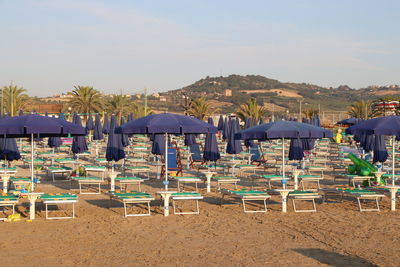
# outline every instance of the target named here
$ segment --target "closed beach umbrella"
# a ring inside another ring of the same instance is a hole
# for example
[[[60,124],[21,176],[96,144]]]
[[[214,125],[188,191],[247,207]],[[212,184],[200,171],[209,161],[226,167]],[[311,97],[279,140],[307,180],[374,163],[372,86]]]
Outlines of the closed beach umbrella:
[[[18,160],[22,157],[21,156],[19,152],[15,138],[9,138],[1,137],[0,140],[0,159],[10,161]]]
[[[304,156],[303,145],[303,144],[300,138],[295,138],[290,140],[289,154],[288,156],[289,160],[302,160]]]
[[[248,128],[252,127],[252,121],[250,117],[247,117],[245,121],[244,129],[248,129]],[[244,143],[247,148],[249,148],[253,146],[254,142],[253,140],[245,140],[245,142]]]
[[[73,141],[71,149],[74,154],[79,154],[88,151],[88,147],[87,145],[86,138],[83,136],[74,136],[73,139]],[[75,114],[74,119],[75,124],[79,126],[83,126],[82,125],[81,119],[79,115]]]
[[[382,163],[386,161],[388,157],[388,153],[386,149],[385,139],[384,136],[380,135],[375,135],[374,141],[375,143],[373,151],[373,163],[380,162]]]
[[[184,141],[185,146],[190,146],[197,143],[196,140],[196,135],[194,134],[185,134]]]
[[[243,151],[242,150],[241,143],[239,139],[234,139],[235,134],[238,132],[239,132],[237,120],[231,120],[230,123],[230,127],[228,141],[226,151],[229,154],[238,154]]]
[[[217,142],[216,135],[215,133],[208,133],[206,136],[204,149],[203,156],[204,161],[214,161],[214,162],[220,159],[220,154],[218,150],[218,146]]]
[[[165,152],[165,136],[162,134],[154,134],[152,139],[152,153],[156,155],[163,155]]]
[[[129,138],[127,134],[122,134],[121,139],[122,137],[122,143],[123,147],[125,147],[129,146]],[[126,124],[125,123],[125,121],[123,116],[121,116],[120,125]],[[117,124],[116,127],[118,126]]]
[[[118,161],[124,158],[125,158],[125,154],[124,149],[122,142],[122,137],[120,133],[115,133],[115,129],[117,126],[117,120],[114,114],[113,116],[112,114],[111,118],[109,135],[106,150],[106,160],[109,161]]]
[[[100,116],[101,115],[97,114],[95,116],[94,128],[93,135],[93,140],[102,140],[104,138],[103,133],[103,129],[101,121]]]
[[[220,115],[217,128],[218,128],[218,131],[222,131],[224,126],[224,120],[222,115]]]
[[[104,115],[103,130],[103,134],[109,134],[110,126],[108,116],[107,114]]]
[[[92,130],[94,129],[94,125],[92,116],[89,112],[88,117],[86,124],[86,129],[88,130]]]
[[[222,135],[223,140],[226,140],[228,137],[228,128],[229,122],[227,117],[225,117]]]

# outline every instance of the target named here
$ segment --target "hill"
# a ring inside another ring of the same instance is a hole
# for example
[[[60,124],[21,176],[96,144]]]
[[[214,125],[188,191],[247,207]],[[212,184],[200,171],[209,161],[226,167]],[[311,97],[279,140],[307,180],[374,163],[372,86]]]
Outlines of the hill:
[[[393,95],[400,96],[400,86],[394,86],[387,87],[383,86],[379,86],[357,89],[353,89],[344,85],[337,88],[328,88],[316,85],[305,83],[287,83],[257,75],[231,75],[226,77],[207,77],[185,87],[158,94],[164,99],[161,101],[155,97],[150,99],[150,104],[156,108],[164,107],[166,109],[173,111],[183,110],[183,106],[186,98],[193,98],[204,96],[209,100],[213,100],[213,104],[217,107],[219,102],[224,104],[224,113],[232,112],[241,104],[252,98],[256,98],[259,104],[274,104],[291,112],[296,112],[299,108],[299,101],[301,100],[305,108],[318,108],[319,104],[321,109],[333,111],[346,110],[348,106],[355,101],[373,99],[389,95]],[[226,103],[232,103],[228,106]]]

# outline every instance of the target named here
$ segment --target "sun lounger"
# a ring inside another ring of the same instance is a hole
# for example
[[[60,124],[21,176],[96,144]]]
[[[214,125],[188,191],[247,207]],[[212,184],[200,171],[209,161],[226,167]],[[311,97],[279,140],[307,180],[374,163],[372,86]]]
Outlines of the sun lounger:
[[[101,192],[101,185],[104,181],[105,180],[100,177],[91,177],[83,176],[75,177],[77,176],[72,176],[71,178],[72,180],[70,181],[74,181],[78,182],[79,188],[79,193],[82,194],[100,194]],[[97,185],[98,187],[98,191],[96,192],[92,192],[86,191],[88,192],[82,192],[82,185],[89,185],[87,186],[93,185]]]
[[[148,166],[125,166],[124,169],[124,175],[126,175],[126,172],[129,171],[131,172],[132,176],[135,176],[135,174],[146,173],[147,175],[147,179],[145,180],[149,180],[150,178],[150,167]]]
[[[23,177],[12,177],[11,176],[10,181],[13,185],[15,190],[28,190],[30,185],[31,185],[31,178]]]
[[[73,194],[65,193],[59,193],[55,194],[46,194],[40,195],[40,198],[42,202],[45,206],[46,219],[66,219],[75,218],[75,205],[78,201],[78,196]],[[48,206],[51,205],[61,205],[64,204],[71,204],[72,206],[72,216],[53,217],[49,217],[49,213]]]
[[[0,168],[0,174],[15,174],[17,172],[17,168],[15,167],[8,168],[4,167],[5,168]]]
[[[264,191],[252,190],[231,190],[223,189],[221,190],[222,196],[221,201],[221,205],[224,198],[227,195],[237,198],[241,199],[242,200],[243,208],[244,212],[247,213],[266,212],[267,210],[267,200],[271,198],[271,196],[265,192]],[[246,207],[246,202],[250,203],[253,202],[258,202],[260,201],[264,202],[263,203],[263,209],[253,210],[247,210]]]
[[[2,193],[4,194],[0,194],[0,207],[3,207],[3,212],[5,213],[4,207],[12,207],[12,214],[16,213],[15,212],[15,206],[19,201],[19,196],[9,193],[7,194]],[[0,218],[0,220],[4,220],[6,218]]]
[[[233,184],[236,190],[237,188],[237,182],[241,181],[240,180],[234,176],[215,176],[211,179],[217,182],[217,190],[221,190],[221,185]]]
[[[201,194],[193,192],[177,192],[179,193],[174,193],[171,195],[174,212],[174,214],[182,215],[187,214],[199,214],[199,205],[198,201],[204,198],[203,197]],[[189,200],[194,200],[196,204],[196,210],[194,211],[182,211],[178,212],[177,209],[177,205],[176,205],[178,201],[187,201]]]
[[[371,179],[374,179],[374,176],[364,176],[348,174],[344,174],[343,177],[348,178],[350,185],[352,182],[353,187],[356,187],[355,183],[358,182],[363,183],[364,181],[368,181],[368,185],[371,186]]]
[[[107,170],[105,166],[89,165],[84,165],[83,167],[85,170],[87,176],[90,172],[91,173],[101,174],[102,179],[104,179],[104,177],[106,170]]]
[[[196,193],[198,190],[197,182],[202,182],[202,179],[198,177],[192,176],[172,176],[173,179],[177,181],[178,192],[180,192],[180,186],[181,184],[190,183],[194,183],[195,185]],[[184,185],[183,186],[184,188]]]
[[[127,191],[127,186],[130,185],[136,185],[138,186],[138,190],[140,193],[141,189],[141,183],[145,181],[143,179],[139,177],[134,177],[134,176],[132,177],[117,177],[116,176],[115,181],[119,183],[119,187],[125,191]],[[125,188],[122,187],[125,186]]]
[[[316,212],[316,208],[315,199],[320,199],[321,197],[318,193],[310,191],[304,191],[296,190],[289,193],[288,198],[293,200],[292,201],[293,207],[295,212]],[[301,210],[296,208],[296,201],[311,201],[313,205],[313,209],[303,209]]]
[[[320,181],[324,178],[319,175],[313,175],[307,174],[309,175],[299,175],[298,177],[300,181],[300,185],[302,186],[302,190],[316,190],[320,189]],[[311,183],[313,182],[317,184],[317,188],[315,189],[306,189],[305,187],[305,183]]]
[[[284,177],[281,175],[259,175],[259,177],[267,181],[268,183],[268,188],[271,189],[272,189],[271,182],[277,181],[282,182],[283,179],[284,181]],[[286,178],[287,180],[290,178]]]
[[[56,174],[69,175],[72,173],[72,168],[63,166],[59,167],[46,167],[47,173],[47,175],[48,177],[50,172],[54,183],[55,179],[55,176]]]
[[[149,216],[151,215],[150,206],[150,202],[154,200],[154,197],[147,193],[134,191],[117,191],[113,192],[109,192],[108,195],[110,196],[110,200],[112,199],[116,199],[122,201],[124,208],[124,215],[125,217],[132,216]],[[148,212],[146,213],[130,213],[130,215],[127,211],[127,205],[129,205],[130,204],[134,205],[141,204],[147,204],[147,208]]]
[[[327,195],[331,194],[332,195],[338,195],[340,196],[340,200],[341,202],[344,196],[355,198],[356,198],[358,203],[359,209],[361,212],[364,211],[380,211],[379,204],[379,200],[380,200],[386,196],[373,191],[363,189],[347,188],[324,188],[326,189],[321,189],[321,190],[324,194],[323,200],[325,201],[327,197]],[[363,208],[361,204],[361,200],[371,200],[375,201],[376,205],[376,208]]]

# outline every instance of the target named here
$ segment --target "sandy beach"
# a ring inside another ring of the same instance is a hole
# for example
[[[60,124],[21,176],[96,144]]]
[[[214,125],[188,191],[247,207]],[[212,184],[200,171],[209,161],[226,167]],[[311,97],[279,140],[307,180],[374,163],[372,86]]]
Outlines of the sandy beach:
[[[381,203],[382,212],[359,212],[356,202],[351,199],[346,199],[341,203],[332,202],[317,205],[318,213],[294,213],[290,201],[288,214],[281,213],[281,202],[279,196],[272,196],[267,213],[245,214],[238,201],[226,201],[224,206],[219,205],[221,194],[216,192],[206,193],[202,184],[200,190],[206,198],[200,202],[200,215],[172,215],[164,218],[160,198],[153,201],[151,206],[152,216],[124,218],[122,204],[113,200],[109,210],[109,198],[105,194],[97,195],[80,195],[76,211],[77,218],[66,220],[44,220],[44,214],[37,213],[37,219],[32,222],[1,223],[0,253],[3,266],[142,266],[330,266],[398,266],[400,249],[398,245],[400,220],[400,212],[390,212],[387,198]],[[62,181],[50,182],[44,181],[37,188],[37,192],[69,192],[69,182]],[[143,191],[153,193],[161,189],[162,183],[156,179],[143,186]],[[27,203],[23,206],[17,206],[18,211],[26,215]],[[328,177],[325,186],[331,182]]]

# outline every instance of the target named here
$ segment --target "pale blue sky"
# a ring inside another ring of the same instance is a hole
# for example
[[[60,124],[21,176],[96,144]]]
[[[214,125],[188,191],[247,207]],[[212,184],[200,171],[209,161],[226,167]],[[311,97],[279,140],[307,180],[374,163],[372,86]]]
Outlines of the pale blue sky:
[[[90,85],[104,92],[118,92],[122,89],[124,93],[141,92],[145,86],[152,92],[180,88],[208,75],[213,76],[236,74],[257,74],[283,81],[315,83],[324,86],[337,86],[344,83],[356,88],[372,85],[400,84],[400,15],[400,1],[336,0],[259,1],[221,0],[156,0],[0,0],[0,86],[7,85],[11,81],[28,89],[29,94],[42,96],[69,91],[76,85]]]

